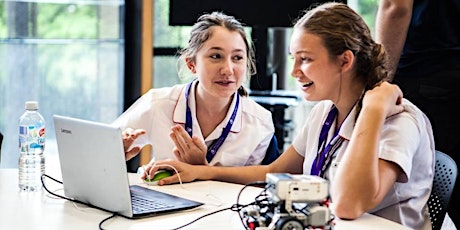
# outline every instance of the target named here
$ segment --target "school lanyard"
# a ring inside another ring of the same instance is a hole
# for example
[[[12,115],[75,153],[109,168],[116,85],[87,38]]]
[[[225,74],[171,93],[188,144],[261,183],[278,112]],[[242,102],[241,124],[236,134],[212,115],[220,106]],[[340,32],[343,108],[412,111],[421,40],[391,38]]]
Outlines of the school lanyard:
[[[213,142],[208,149],[206,156],[207,161],[209,162],[212,160],[216,153],[218,149],[219,149],[230,132],[232,126],[236,116],[238,110],[240,97],[238,93],[236,92],[237,99],[236,102],[235,107],[231,116],[221,135],[218,139],[213,141]],[[185,92],[186,102],[186,121],[185,126],[186,130],[190,136],[191,138],[193,133],[192,124],[192,117],[191,112],[188,101],[188,97],[193,81],[188,84]]]
[[[323,125],[320,133],[318,147],[318,151],[317,156],[314,161],[311,170],[311,175],[316,175],[322,177],[324,177],[325,172],[330,165],[332,161],[332,157],[334,153],[340,146],[344,139],[338,135],[340,128],[335,132],[330,142],[326,145],[327,136],[335,118],[337,117],[338,111],[336,107],[333,105]]]

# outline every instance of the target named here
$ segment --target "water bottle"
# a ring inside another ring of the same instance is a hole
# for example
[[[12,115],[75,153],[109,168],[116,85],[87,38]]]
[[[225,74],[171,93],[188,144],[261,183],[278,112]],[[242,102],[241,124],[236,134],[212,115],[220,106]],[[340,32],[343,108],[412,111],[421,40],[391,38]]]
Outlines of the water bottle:
[[[18,164],[19,174],[19,187],[21,191],[40,191],[42,186],[41,181],[41,175],[45,173],[45,159],[44,155],[45,139],[45,121],[42,115],[38,111],[38,102],[34,101],[27,101],[25,105],[26,112],[19,118],[19,147],[20,155]]]

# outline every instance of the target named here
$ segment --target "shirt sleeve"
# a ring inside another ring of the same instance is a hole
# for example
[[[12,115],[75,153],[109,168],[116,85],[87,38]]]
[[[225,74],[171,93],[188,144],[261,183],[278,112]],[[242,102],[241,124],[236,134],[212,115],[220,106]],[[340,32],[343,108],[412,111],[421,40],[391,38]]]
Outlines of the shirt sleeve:
[[[130,148],[131,149],[137,146],[142,148],[144,145],[152,144],[149,137],[151,134],[151,130],[147,127],[151,127],[151,116],[151,112],[154,108],[153,107],[153,96],[154,92],[155,91],[151,90],[143,95],[120,116],[111,124],[118,126],[121,130],[125,130],[127,128],[138,129],[142,129],[146,130],[147,134],[143,135],[136,139],[136,140]]]
[[[416,114],[406,108],[404,112],[386,119],[380,141],[379,158],[395,163],[403,170],[403,174],[398,176],[397,181],[404,183],[408,181],[411,176],[410,174],[412,170],[414,156],[421,144],[427,144],[425,143],[421,143],[421,136],[428,131],[423,128],[423,121],[420,120]]]

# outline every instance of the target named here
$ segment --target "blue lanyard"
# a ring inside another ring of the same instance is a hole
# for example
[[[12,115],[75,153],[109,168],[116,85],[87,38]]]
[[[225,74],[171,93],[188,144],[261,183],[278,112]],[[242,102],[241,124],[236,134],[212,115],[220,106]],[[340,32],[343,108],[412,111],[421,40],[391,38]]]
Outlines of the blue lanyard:
[[[326,145],[327,136],[332,124],[338,113],[338,109],[333,105],[322,127],[319,138],[318,149],[317,156],[314,161],[311,170],[311,175],[315,175],[319,176],[324,177],[324,173],[331,162],[332,155],[337,149],[343,141],[343,138],[341,138],[337,141],[336,141],[340,128],[335,132],[333,137],[330,142]]]
[[[218,139],[214,141],[208,149],[206,156],[207,161],[209,162],[212,160],[216,153],[218,149],[219,149],[230,132],[232,126],[236,116],[239,105],[240,96],[236,91],[235,95],[236,94],[237,98],[235,107],[231,116],[221,135]],[[192,124],[192,117],[191,112],[188,101],[188,97],[193,81],[187,85],[185,93],[186,101],[186,119],[185,128],[191,138],[193,133]]]

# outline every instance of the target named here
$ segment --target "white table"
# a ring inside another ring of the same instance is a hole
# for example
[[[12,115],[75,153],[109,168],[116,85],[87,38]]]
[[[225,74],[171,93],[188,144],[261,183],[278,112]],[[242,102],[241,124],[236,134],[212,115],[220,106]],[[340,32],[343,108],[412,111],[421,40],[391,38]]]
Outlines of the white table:
[[[111,214],[80,205],[75,205],[71,202],[52,197],[45,191],[34,193],[19,192],[17,178],[17,169],[0,169],[0,229],[44,229],[48,230],[59,229],[71,230],[76,229],[98,229],[99,222]],[[102,228],[111,230],[118,229],[129,230],[146,229],[171,229],[179,227],[204,215],[213,211],[229,207],[236,203],[237,195],[243,186],[235,184],[212,181],[202,181],[180,185],[158,186],[150,186],[150,188],[196,200],[206,204],[196,209],[141,219],[133,220],[121,217],[116,217],[104,223]],[[391,221],[370,214],[366,214],[357,220],[349,221],[337,219],[335,229],[340,230],[378,229],[407,230],[408,228]],[[183,229],[244,229],[236,212],[225,211],[204,218]],[[239,202],[245,204],[251,202],[261,189],[250,187],[243,191]],[[47,179],[47,186],[53,188],[50,190],[63,194],[62,186]],[[132,184],[143,184],[138,174],[128,174]],[[49,172],[50,175],[59,179],[60,172]]]

